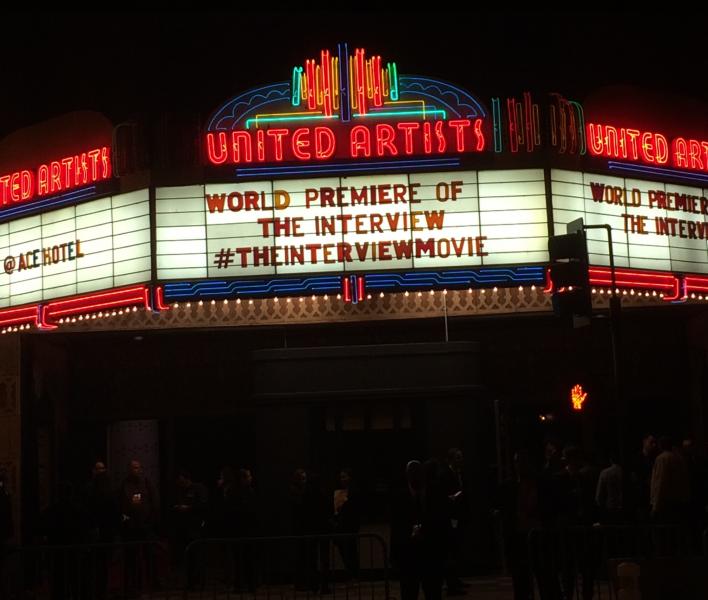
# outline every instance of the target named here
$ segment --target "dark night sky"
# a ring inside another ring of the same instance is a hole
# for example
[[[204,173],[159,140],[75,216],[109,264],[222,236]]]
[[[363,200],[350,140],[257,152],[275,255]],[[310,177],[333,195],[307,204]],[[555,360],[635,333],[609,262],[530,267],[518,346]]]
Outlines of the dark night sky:
[[[618,84],[640,85],[650,91],[663,89],[708,101],[704,17],[698,14],[623,13],[496,13],[436,11],[430,10],[407,12],[203,12],[41,13],[4,15],[5,28],[0,39],[3,78],[1,136],[16,129],[71,110],[91,109],[106,113],[114,122],[148,111],[187,110],[207,114],[226,99],[253,86],[289,79],[291,68],[325,48],[333,48],[341,40],[396,61],[401,73],[423,74],[455,82],[487,101],[490,96],[535,91],[558,91],[579,101],[597,87]]]

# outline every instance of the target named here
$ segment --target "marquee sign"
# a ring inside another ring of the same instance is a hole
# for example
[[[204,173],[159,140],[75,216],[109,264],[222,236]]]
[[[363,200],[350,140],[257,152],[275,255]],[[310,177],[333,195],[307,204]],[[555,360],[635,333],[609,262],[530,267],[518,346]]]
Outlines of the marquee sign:
[[[91,201],[0,224],[0,255],[3,260],[3,269],[0,273],[0,306],[13,306],[67,296],[81,294],[148,281],[151,276],[149,198],[147,189]]]
[[[423,77],[400,76],[395,62],[383,63],[381,56],[367,57],[365,49],[357,49],[351,54],[346,44],[340,44],[335,54],[323,49],[318,59],[311,59],[293,69],[291,81],[265,86],[241,95],[222,106],[210,118],[204,140],[209,164],[242,166],[296,162],[326,163],[336,160],[453,156],[484,151],[487,146],[486,120],[487,112],[481,103],[467,92],[445,82]]]
[[[539,263],[547,261],[547,222],[543,171],[539,169],[495,171],[466,171],[262,181],[156,189],[156,228],[158,279],[215,278],[331,272],[350,272]]]
[[[556,231],[565,231],[565,224],[582,217],[587,225],[608,224],[613,228],[613,248],[616,266],[637,269],[647,269],[686,273],[708,273],[708,189],[690,186],[553,169],[551,173],[553,200],[553,216]],[[607,240],[604,231],[587,230],[589,260],[591,264],[609,265]]]
[[[42,164],[34,169],[25,169],[0,175],[0,209],[16,203],[25,203],[41,199],[86,185],[110,178],[112,172],[110,147],[104,146],[99,148],[90,149],[75,155],[65,157]]]
[[[708,140],[679,137],[671,139],[659,132],[644,131],[629,127],[620,127],[608,124],[588,123],[587,128],[588,147],[591,155],[641,162],[649,165],[662,166],[670,165],[675,168],[696,171],[708,172]]]

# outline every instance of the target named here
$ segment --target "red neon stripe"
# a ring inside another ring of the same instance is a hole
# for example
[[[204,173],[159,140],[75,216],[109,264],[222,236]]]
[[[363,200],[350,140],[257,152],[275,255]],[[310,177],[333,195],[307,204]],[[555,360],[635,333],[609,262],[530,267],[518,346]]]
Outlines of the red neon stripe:
[[[45,320],[59,316],[93,311],[102,309],[138,304],[148,305],[146,295],[147,286],[140,286],[96,294],[86,295],[60,301],[48,303],[44,311]]]
[[[358,276],[357,278],[357,282],[358,298],[361,302],[364,298],[364,279],[362,276]]]
[[[164,290],[162,286],[157,286],[155,290],[155,294],[156,306],[159,311],[165,310],[169,310],[170,306],[164,303]]]
[[[149,287],[145,287],[143,295],[144,307],[147,309],[151,309],[150,295],[150,291]]]
[[[315,65],[315,61],[307,59],[306,62],[307,86],[308,108],[312,110],[316,109],[316,88]]]
[[[681,284],[680,279],[676,276],[675,286],[672,296],[664,296],[663,301],[675,301],[681,299],[685,300],[687,296],[685,285],[684,281],[684,291],[681,295]]]
[[[344,299],[347,303],[351,302],[351,290],[350,286],[349,279],[348,277],[344,277],[342,281],[343,287],[343,293]]]
[[[703,292],[708,292],[708,277],[694,276],[688,276],[684,277],[685,283],[686,292],[696,291]]]
[[[357,97],[359,112],[361,115],[366,114],[367,110],[366,93],[366,73],[364,55],[365,57],[365,49],[356,49],[356,59],[355,63],[356,69]]]
[[[675,290],[677,278],[673,274],[663,273],[657,273],[619,269],[615,269],[615,277],[617,287],[636,287],[644,289],[660,289]],[[612,277],[610,268],[598,267],[591,267],[589,270],[589,280],[592,285],[608,286],[612,286]]]
[[[554,287],[553,282],[551,278],[550,272],[550,268],[546,268],[546,286],[543,290],[544,293],[549,293],[553,292]]]
[[[373,100],[375,106],[379,107],[383,105],[382,87],[381,66],[381,56],[376,56],[372,58],[372,63],[374,79],[373,83],[374,89]]]
[[[523,96],[524,100],[524,104],[526,137],[526,146],[527,152],[532,152],[534,143],[533,128],[531,94],[528,92],[524,92]]]
[[[509,98],[511,99],[507,99],[507,112],[509,123],[509,134],[510,150],[515,153],[518,152],[518,147],[519,143],[518,136],[518,124],[516,112],[516,100]]]
[[[323,84],[323,99],[324,113],[327,117],[332,115],[332,103],[333,95],[331,73],[331,64],[329,50],[323,50],[321,53],[322,72]]]
[[[39,305],[32,305],[19,308],[0,310],[0,326],[28,323],[39,324]]]

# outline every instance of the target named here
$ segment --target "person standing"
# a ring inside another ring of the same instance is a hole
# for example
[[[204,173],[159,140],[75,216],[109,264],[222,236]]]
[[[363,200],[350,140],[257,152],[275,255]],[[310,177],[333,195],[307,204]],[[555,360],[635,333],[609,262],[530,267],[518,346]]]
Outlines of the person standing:
[[[119,489],[119,507],[122,514],[122,524],[121,533],[123,541],[127,543],[125,550],[125,568],[126,586],[131,593],[137,593],[141,583],[140,562],[141,548],[143,553],[146,572],[145,579],[148,586],[152,586],[155,581],[155,560],[153,549],[150,545],[150,541],[154,539],[154,529],[156,525],[158,516],[158,507],[156,494],[150,481],[144,476],[142,464],[139,460],[132,460],[129,464],[129,470]]]
[[[654,521],[665,524],[676,524],[686,521],[690,501],[689,476],[687,467],[683,458],[674,447],[671,438],[664,436],[659,440],[660,453],[655,460],[651,478],[650,494],[651,516]]]
[[[199,583],[199,579],[202,572],[201,565],[202,548],[198,546],[191,546],[189,556],[185,556],[185,552],[192,542],[202,537],[205,527],[208,502],[208,496],[206,488],[203,484],[194,482],[190,473],[182,469],[177,476],[177,490],[176,503],[173,507],[173,514],[175,554],[179,562],[186,561],[185,569],[188,589],[193,589]]]
[[[622,467],[618,464],[614,451],[609,454],[609,465],[601,471],[598,479],[595,497],[596,503],[600,512],[600,520],[602,524],[606,524],[615,525],[621,523],[624,505],[624,476]]]
[[[446,584],[448,596],[461,595],[465,594],[464,588],[466,584],[460,579],[460,573],[463,551],[464,536],[467,523],[467,506],[464,491],[464,482],[463,477],[464,459],[462,451],[457,448],[450,448],[447,453],[447,457],[445,467],[442,472],[441,483],[444,492],[448,499],[450,519],[448,553],[446,559],[444,576]]]
[[[247,539],[257,537],[260,531],[259,520],[258,502],[253,484],[253,478],[251,470],[247,468],[243,468],[238,471],[238,482],[237,489],[234,499],[234,516],[236,537],[247,541],[239,542],[236,548],[236,582],[237,588],[245,590],[255,594],[257,581],[257,545]]]
[[[335,544],[338,549],[345,568],[349,576],[354,578],[358,577],[359,564],[358,540],[355,536],[359,533],[361,512],[360,497],[354,485],[352,470],[346,468],[339,470],[338,485],[333,494],[334,534],[351,537],[345,537],[335,538]]]
[[[120,521],[118,508],[114,491],[111,487],[109,475],[106,465],[103,461],[99,460],[94,463],[91,480],[86,488],[85,504],[90,531],[90,541],[99,545],[96,549],[93,560],[93,573],[94,577],[93,586],[95,599],[101,600],[106,597],[108,582],[108,567],[110,556],[110,550],[102,545],[112,543],[118,530]]]
[[[446,499],[444,495],[436,492],[434,482],[426,481],[425,469],[419,461],[412,460],[406,466],[406,476],[407,486],[394,499],[391,511],[392,516],[391,529],[391,562],[398,572],[400,580],[401,600],[417,600],[419,589],[422,587],[426,600],[440,600],[442,596],[443,565],[448,513],[445,506]]]

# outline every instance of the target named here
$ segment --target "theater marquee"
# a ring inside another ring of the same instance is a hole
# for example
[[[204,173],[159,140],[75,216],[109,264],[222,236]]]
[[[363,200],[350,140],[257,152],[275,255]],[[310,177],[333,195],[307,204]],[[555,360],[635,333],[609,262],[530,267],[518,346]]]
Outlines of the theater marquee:
[[[210,278],[326,272],[351,272],[535,263],[547,261],[547,226],[543,171],[539,169],[494,171],[470,171],[280,180],[156,189],[157,270],[159,279]]]
[[[108,197],[58,209],[0,224],[0,254],[3,260],[3,269],[0,273],[0,306],[14,306],[149,281],[151,274],[149,199],[148,189]]]

